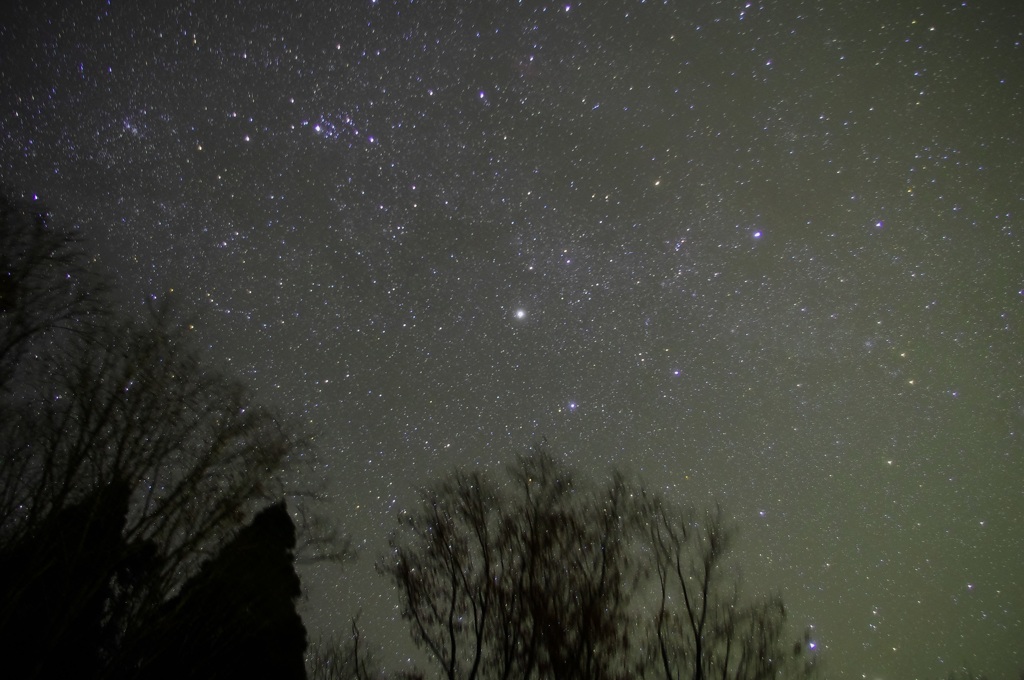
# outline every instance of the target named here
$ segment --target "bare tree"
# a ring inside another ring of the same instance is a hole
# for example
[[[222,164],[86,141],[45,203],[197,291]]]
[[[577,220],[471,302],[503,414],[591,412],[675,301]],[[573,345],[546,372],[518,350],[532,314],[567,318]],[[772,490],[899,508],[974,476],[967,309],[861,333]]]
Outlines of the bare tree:
[[[0,240],[4,271],[0,272],[0,498],[0,554],[19,553],[26,544],[40,541],[61,514],[108,487],[123,486],[128,490],[128,507],[119,544],[113,597],[106,610],[107,629],[115,632],[107,659],[114,664],[130,632],[160,635],[160,608],[259,507],[284,495],[277,475],[289,458],[304,451],[308,443],[269,409],[259,404],[241,382],[210,368],[192,342],[192,332],[167,305],[155,305],[137,319],[123,319],[105,310],[102,288],[89,287],[96,281],[76,238],[53,229],[44,216],[27,204],[4,199],[0,201]],[[0,606],[0,625],[4,623],[5,609]]]
[[[429,652],[447,678],[597,678],[630,676],[623,625],[634,580],[629,578],[627,559],[628,490],[618,478],[601,495],[577,487],[568,470],[539,447],[509,468],[510,483],[501,491],[479,473],[460,473],[425,492],[419,512],[403,516],[401,528],[393,538],[393,554],[381,569],[397,586],[415,641]]]
[[[241,521],[255,503],[275,495],[274,474],[303,442],[291,434],[270,411],[256,404],[242,384],[201,367],[198,355],[188,346],[187,329],[174,325],[170,315],[159,309],[149,320],[122,325],[105,345],[89,344],[65,359],[53,359],[47,383],[20,387],[20,398],[4,403],[7,453],[0,462],[3,493],[0,509],[0,536],[5,543],[24,537],[51,515],[96,488],[122,480],[131,483],[132,503],[126,530],[127,540],[151,540],[162,552],[158,591],[166,594],[195,570],[197,560]]]
[[[64,344],[61,339],[92,332],[105,316],[104,287],[88,265],[88,259],[76,234],[53,227],[44,208],[36,203],[11,198],[0,192],[0,390],[9,391],[26,355]]]
[[[506,483],[496,484],[480,473],[459,472],[424,492],[418,511],[404,514],[392,540],[392,552],[381,564],[381,572],[395,584],[415,641],[427,651],[446,678],[636,678],[751,680],[807,676],[814,665],[805,645],[785,645],[785,612],[779,599],[743,601],[737,582],[724,567],[732,537],[720,511],[699,515],[685,512],[616,475],[602,488],[576,482],[570,471],[539,446],[508,468]]]
[[[403,603],[403,616],[410,622],[413,639],[434,658],[447,678],[474,678],[478,676],[484,652],[485,628],[491,610],[494,591],[492,570],[495,565],[496,533],[498,502],[496,492],[479,474],[469,475],[457,473],[452,479],[424,492],[420,513],[401,517],[403,534],[393,537],[393,561],[381,565],[382,572],[391,578],[400,591]]]
[[[381,673],[374,662],[373,656],[367,649],[366,643],[359,628],[357,615],[351,620],[350,633],[346,639],[321,639],[310,645],[307,651],[306,659],[307,677],[311,680],[368,680],[373,677],[380,677]]]
[[[506,668],[502,677],[530,676],[569,678],[632,677],[628,654],[630,629],[629,604],[638,581],[628,557],[632,546],[634,514],[630,500],[631,491],[621,477],[616,475],[606,487],[598,489],[576,483],[570,470],[537,446],[531,455],[521,457],[509,471],[515,496],[503,504],[508,509],[502,518],[500,596],[505,605],[498,623],[506,628],[492,633],[503,656],[499,667]]]
[[[785,608],[778,597],[743,602],[737,578],[724,567],[734,532],[728,525],[720,508],[701,516],[672,507],[661,498],[652,498],[646,503],[644,512],[649,535],[657,595],[653,628],[654,643],[648,653],[657,658],[658,676],[671,680],[690,678],[694,680],[765,680],[782,677],[803,678],[813,674],[816,659],[806,641],[791,644],[782,641],[785,630]]]

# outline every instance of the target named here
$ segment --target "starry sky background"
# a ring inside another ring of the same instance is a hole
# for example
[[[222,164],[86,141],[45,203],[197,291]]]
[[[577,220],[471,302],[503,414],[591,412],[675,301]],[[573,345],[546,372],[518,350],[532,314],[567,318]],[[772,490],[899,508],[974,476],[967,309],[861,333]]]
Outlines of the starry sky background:
[[[782,592],[795,627],[812,624],[832,678],[937,678],[962,665],[1006,679],[1024,666],[1024,245],[1021,220],[1024,185],[1024,6],[1012,0],[803,0],[486,2],[296,1],[111,2],[38,0],[0,10],[0,181],[10,190],[39,196],[57,218],[86,232],[129,307],[172,295],[192,317],[212,359],[249,379],[261,397],[300,417],[318,434],[319,460],[302,482],[321,482],[333,516],[365,549],[357,565],[305,570],[310,599],[302,605],[311,634],[343,632],[356,609],[383,662],[395,668],[410,646],[392,594],[372,569],[398,511],[411,506],[416,486],[461,464],[497,469],[544,435],[555,452],[598,477],[615,465],[674,497],[700,505],[719,500],[740,525],[739,558],[750,590]]]

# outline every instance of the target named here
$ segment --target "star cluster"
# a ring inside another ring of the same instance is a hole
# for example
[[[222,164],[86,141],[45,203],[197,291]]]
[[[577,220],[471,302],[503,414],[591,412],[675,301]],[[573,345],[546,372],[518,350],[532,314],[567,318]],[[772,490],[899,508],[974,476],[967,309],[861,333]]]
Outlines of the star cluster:
[[[927,678],[967,665],[1004,678],[1023,667],[1024,587],[1019,555],[1024,539],[1024,244],[1022,240],[1024,17],[1015,3],[767,0],[517,2],[40,2],[5,9],[0,38],[3,101],[0,176],[5,187],[40,197],[57,218],[86,232],[129,305],[172,296],[191,314],[212,356],[252,382],[262,397],[298,414],[318,435],[319,459],[309,476],[325,484],[334,518],[364,546],[366,557],[354,567],[309,569],[306,623],[314,631],[344,630],[355,609],[389,654],[403,634],[393,599],[371,568],[398,511],[415,501],[414,487],[459,465],[500,466],[541,436],[595,475],[617,466],[680,500],[721,503],[739,521],[744,572],[757,590],[782,592],[795,625],[814,624],[832,678]]]

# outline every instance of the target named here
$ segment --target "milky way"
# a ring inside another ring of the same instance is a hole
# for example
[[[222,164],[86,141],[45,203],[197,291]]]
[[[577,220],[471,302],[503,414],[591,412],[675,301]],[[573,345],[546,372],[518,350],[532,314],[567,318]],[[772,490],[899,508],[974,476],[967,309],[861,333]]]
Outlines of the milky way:
[[[0,179],[8,191],[38,196],[59,220],[86,233],[129,307],[172,296],[191,316],[213,360],[250,380],[262,398],[298,415],[318,434],[319,459],[299,482],[321,482],[335,519],[364,549],[356,565],[307,569],[305,615],[311,634],[343,632],[356,609],[382,660],[394,668],[410,649],[394,596],[372,570],[397,513],[415,501],[415,487],[462,464],[496,470],[543,436],[554,451],[598,477],[615,466],[688,503],[720,502],[740,526],[739,557],[750,590],[781,592],[795,626],[813,625],[832,678],[938,678],[963,665],[1006,679],[1024,666],[1024,459],[1024,246],[1021,219],[1024,190],[1024,10],[1018,2],[864,0],[617,2],[42,2],[5,9],[0,27]]]

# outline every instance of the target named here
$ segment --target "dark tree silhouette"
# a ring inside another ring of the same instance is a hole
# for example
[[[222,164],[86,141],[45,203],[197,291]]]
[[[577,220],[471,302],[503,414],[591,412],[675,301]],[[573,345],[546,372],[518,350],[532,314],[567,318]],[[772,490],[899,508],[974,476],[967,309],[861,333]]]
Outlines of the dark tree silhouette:
[[[425,492],[419,513],[402,517],[402,529],[394,535],[392,555],[381,568],[399,589],[405,618],[410,621],[414,640],[431,654],[447,678],[602,678],[631,676],[629,602],[636,579],[627,556],[630,535],[627,486],[618,478],[600,493],[577,487],[568,469],[539,448],[509,468],[510,483],[501,491],[478,473],[460,473]]]
[[[263,510],[185,585],[180,594],[165,604],[160,627],[156,630],[136,631],[143,640],[132,647],[146,652],[133,666],[140,676],[154,679],[198,677],[209,678],[268,677],[284,679],[305,678],[304,655],[306,647],[306,632],[294,604],[301,593],[299,581],[294,569],[295,528],[283,502]]]
[[[424,491],[418,511],[404,514],[392,539],[392,552],[380,563],[380,570],[395,585],[415,642],[426,651],[446,678],[616,678],[651,677],[738,680],[810,676],[814,657],[803,644],[783,644],[785,613],[778,598],[742,602],[735,582],[721,566],[731,538],[719,512],[697,519],[615,476],[599,489],[575,482],[570,471],[539,446],[509,468],[507,482],[498,486],[480,473],[458,472]]]
[[[767,680],[771,678],[804,678],[813,675],[816,658],[809,646],[809,640],[795,643],[784,642],[785,611],[782,601],[777,597],[745,602],[741,599],[737,579],[723,568],[734,532],[727,526],[721,509],[698,516],[669,507],[662,498],[651,498],[642,506],[650,542],[657,599],[648,654],[657,658],[652,674],[667,679]]]
[[[130,674],[144,639],[138,632],[164,630],[168,620],[167,601],[180,592],[208,558],[235,536],[253,513],[282,495],[277,475],[289,456],[303,454],[306,445],[238,381],[209,368],[191,343],[191,330],[167,306],[154,306],[140,319],[126,319],[108,311],[77,238],[53,228],[35,205],[3,198],[0,209],[0,409],[0,562],[6,595],[0,606],[0,630],[14,630],[31,615],[36,626],[30,648],[43,660],[66,655],[76,639],[82,678],[96,658],[105,675]],[[47,604],[60,614],[29,610]]]
[[[107,604],[112,594],[112,578],[124,551],[122,534],[128,507],[128,488],[123,484],[98,490],[75,505],[62,509],[33,535],[25,538],[0,556],[0,583],[4,584],[5,593],[0,609],[0,637],[6,650],[4,669],[15,677],[63,677],[96,675],[102,666],[101,651],[107,643]]]
[[[0,390],[10,390],[26,356],[55,342],[59,345],[61,336],[88,335],[105,321],[104,287],[88,265],[88,259],[76,235],[52,226],[45,210],[39,204],[11,198],[0,192],[0,324]]]
[[[380,677],[381,673],[368,650],[358,625],[358,615],[351,620],[350,635],[345,639],[319,640],[311,644],[307,650],[306,659],[307,677],[311,680],[368,680],[373,677]]]
[[[401,592],[404,607],[402,615],[411,622],[413,639],[432,654],[447,678],[463,677],[474,678],[480,667],[484,651],[484,627],[491,607],[494,557],[491,533],[496,531],[496,498],[480,477],[457,474],[454,479],[426,493],[421,515],[402,518],[411,541],[408,545],[395,544],[395,560],[382,566],[383,572],[391,577]]]
[[[576,483],[569,469],[537,446],[530,456],[521,457],[510,470],[512,499],[503,499],[498,548],[499,562],[497,598],[502,605],[496,620],[497,629],[487,632],[500,641],[502,677],[537,674],[542,677],[577,678],[633,677],[628,654],[631,625],[629,607],[636,580],[628,556],[633,535],[629,491],[619,476],[599,491]]]

